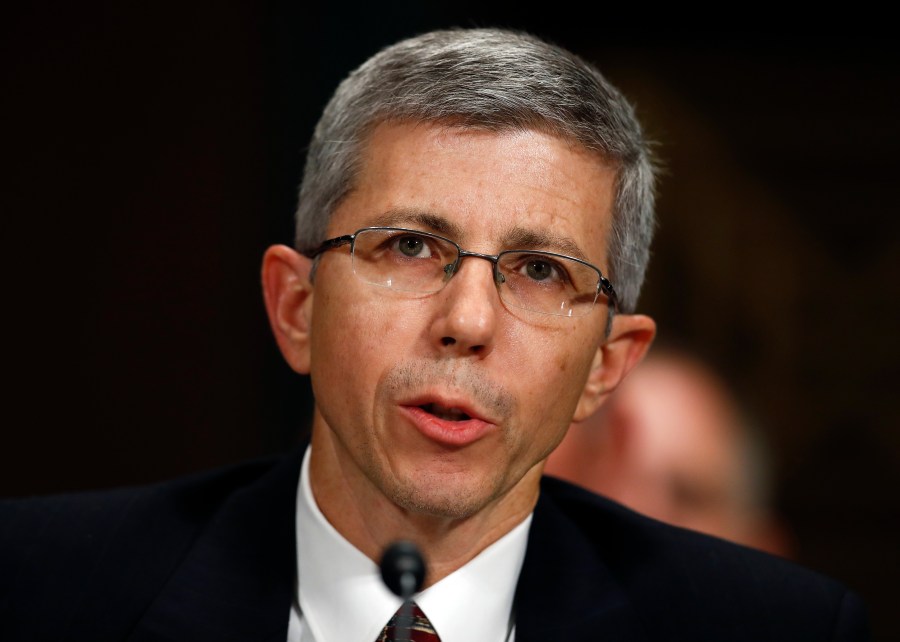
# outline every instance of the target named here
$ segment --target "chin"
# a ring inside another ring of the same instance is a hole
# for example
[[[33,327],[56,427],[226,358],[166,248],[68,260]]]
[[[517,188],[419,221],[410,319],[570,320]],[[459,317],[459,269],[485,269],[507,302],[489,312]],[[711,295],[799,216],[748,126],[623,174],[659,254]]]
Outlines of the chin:
[[[427,475],[428,479],[406,480],[394,480],[386,490],[386,494],[391,501],[405,510],[416,514],[455,519],[465,519],[481,511],[500,492],[493,487],[497,484],[475,483],[471,476],[465,480],[452,480],[439,475]],[[464,483],[454,483],[460,481]]]

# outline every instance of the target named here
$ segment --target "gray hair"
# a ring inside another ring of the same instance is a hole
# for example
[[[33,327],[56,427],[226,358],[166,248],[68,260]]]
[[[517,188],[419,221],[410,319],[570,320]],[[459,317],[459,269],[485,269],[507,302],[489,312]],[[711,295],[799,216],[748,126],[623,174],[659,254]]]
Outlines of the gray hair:
[[[432,32],[388,46],[349,75],[338,87],[317,125],[308,152],[296,216],[296,247],[307,250],[323,242],[332,212],[353,187],[367,137],[378,124],[388,121],[441,122],[499,132],[530,129],[542,131],[574,142],[598,154],[618,171],[609,253],[609,278],[615,285],[623,312],[634,311],[649,258],[649,247],[654,229],[654,169],[649,148],[629,102],[591,65],[571,53],[528,34],[496,29],[451,29]]]

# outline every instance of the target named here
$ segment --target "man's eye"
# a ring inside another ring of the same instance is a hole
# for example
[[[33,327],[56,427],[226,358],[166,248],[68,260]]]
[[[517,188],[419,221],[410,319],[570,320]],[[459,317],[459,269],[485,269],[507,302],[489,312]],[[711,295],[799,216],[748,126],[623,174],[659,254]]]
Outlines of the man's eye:
[[[560,271],[549,261],[538,259],[530,259],[524,263],[523,270],[526,276],[535,281],[560,280],[561,276]]]
[[[404,235],[393,240],[391,247],[405,256],[413,258],[429,258],[431,255],[431,251],[423,238],[411,235]]]

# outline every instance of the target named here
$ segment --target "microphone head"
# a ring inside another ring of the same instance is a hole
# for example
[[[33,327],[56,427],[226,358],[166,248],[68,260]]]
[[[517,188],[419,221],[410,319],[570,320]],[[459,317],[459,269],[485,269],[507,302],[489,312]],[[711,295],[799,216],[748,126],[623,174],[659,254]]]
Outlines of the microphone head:
[[[389,545],[385,550],[382,557],[380,567],[382,578],[385,584],[393,593],[406,600],[421,589],[426,575],[426,568],[424,559],[417,546],[412,541],[400,540]]]

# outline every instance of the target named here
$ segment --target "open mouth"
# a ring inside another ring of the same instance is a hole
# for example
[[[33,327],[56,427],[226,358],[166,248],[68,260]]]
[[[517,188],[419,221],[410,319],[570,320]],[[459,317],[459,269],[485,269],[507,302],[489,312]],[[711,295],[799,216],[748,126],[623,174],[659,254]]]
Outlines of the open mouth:
[[[441,419],[449,421],[465,421],[471,419],[471,417],[460,409],[451,407],[446,407],[436,403],[430,403],[418,406],[425,411]]]

